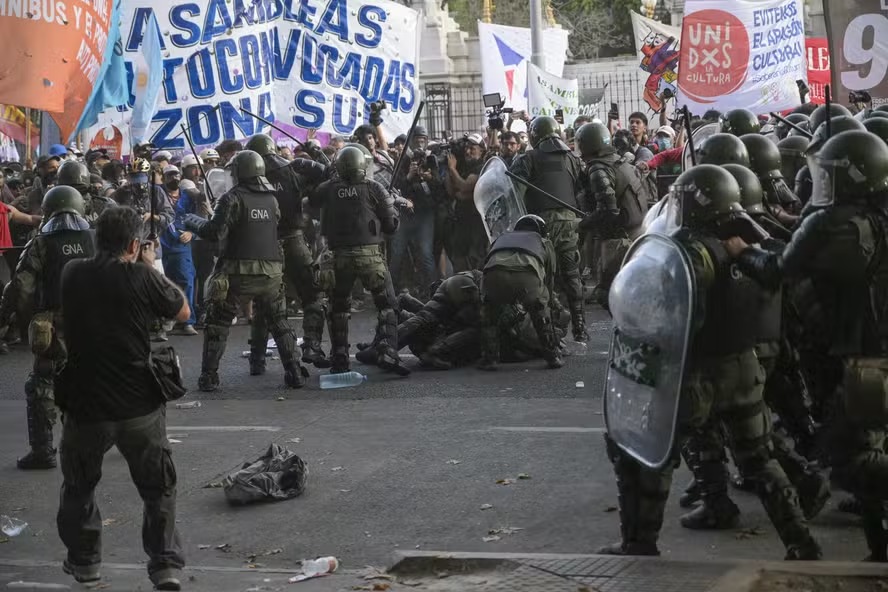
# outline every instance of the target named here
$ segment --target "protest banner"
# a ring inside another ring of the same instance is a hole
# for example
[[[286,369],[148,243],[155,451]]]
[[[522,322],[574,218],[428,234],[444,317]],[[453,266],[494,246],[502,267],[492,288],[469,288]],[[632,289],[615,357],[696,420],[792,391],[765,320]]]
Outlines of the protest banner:
[[[681,33],[680,29],[640,15],[631,11],[636,50],[639,60],[639,68],[647,74],[643,94],[644,100],[653,112],[661,111],[664,103],[659,96],[665,92],[675,97],[677,90],[678,64]]]
[[[528,70],[528,112],[531,117],[542,116],[555,117],[557,109],[563,112],[563,126],[571,126],[574,120],[579,114],[579,96],[578,83],[576,79],[566,79],[549,74],[542,69],[528,62],[527,66]]]
[[[825,86],[831,83],[830,55],[828,47],[828,42],[827,38],[806,38],[806,44],[808,71],[809,101],[818,104],[825,104]]]
[[[120,0],[92,0],[88,2],[68,0],[34,2],[0,2],[0,36],[6,49],[0,56],[0,69],[4,74],[0,79],[0,102],[39,109],[51,112],[65,139],[73,132],[93,93],[94,88],[101,79],[108,52],[113,50],[113,39]]]
[[[499,93],[505,100],[505,107],[510,107],[517,111],[526,110],[528,106],[527,66],[532,53],[531,32],[529,28],[514,27],[484,23],[479,21],[478,24],[482,77],[483,94]],[[548,28],[543,30],[543,50],[545,61],[544,71],[556,76],[562,75],[566,58],[569,31],[558,28]]]
[[[215,145],[225,139],[238,139],[269,131],[267,126],[240,111],[241,107],[293,132],[300,128],[345,135],[369,118],[369,104],[379,100],[387,101],[384,129],[391,139],[408,129],[420,97],[417,82],[419,12],[391,0],[303,0],[296,2],[237,0],[195,0],[184,4],[175,0],[127,0],[122,14],[123,50],[130,77],[153,11],[160,27],[164,75],[157,109],[146,137],[159,146],[171,149],[184,149],[184,137],[173,139],[183,124],[189,127],[196,146]],[[129,137],[129,113],[104,112],[97,128],[116,125]]]
[[[692,112],[699,115],[710,109],[725,111],[736,108],[746,108],[758,114],[791,109],[801,104],[796,80],[807,80],[804,19],[801,0],[687,0],[683,19],[678,77],[678,105],[687,105]]]
[[[11,138],[20,143],[27,145],[27,117],[25,112],[21,109],[12,105],[0,105],[0,133]],[[37,146],[40,141],[40,127],[36,125],[32,122],[30,126],[31,141],[30,146]]]
[[[852,91],[864,91],[869,93],[875,106],[888,103],[888,2],[868,0],[824,0],[824,7],[832,66],[832,93],[835,100],[845,102]]]

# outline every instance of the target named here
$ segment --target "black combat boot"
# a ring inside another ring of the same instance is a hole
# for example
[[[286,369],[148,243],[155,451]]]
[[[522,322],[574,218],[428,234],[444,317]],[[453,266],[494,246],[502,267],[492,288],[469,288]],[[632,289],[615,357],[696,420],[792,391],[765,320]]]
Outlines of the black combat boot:
[[[690,512],[680,517],[680,522],[683,527],[694,530],[729,530],[735,528],[739,522],[740,510],[732,500],[725,493],[714,495],[704,493],[702,497],[702,504]]]
[[[557,369],[564,366],[564,362],[559,353],[558,345],[559,341],[556,335],[554,326],[550,317],[541,310],[533,310],[529,311],[532,322],[543,350],[543,355],[549,369]]]
[[[381,343],[377,348],[377,366],[386,371],[391,372],[403,377],[409,376],[411,372],[403,363],[399,356],[398,352],[387,345]]]
[[[582,301],[580,301],[579,306],[572,307],[571,314],[572,333],[573,335],[574,341],[584,343],[589,341],[589,335],[586,329],[585,320],[584,309],[582,305]]]
[[[870,552],[864,561],[871,562],[888,562],[888,532],[885,527],[885,517],[884,504],[878,500],[867,501],[862,503],[862,524],[866,541]]]
[[[862,505],[860,500],[856,496],[851,496],[838,501],[837,508],[840,512],[849,513],[857,515],[862,515]]]
[[[660,554],[657,545],[658,535],[662,524],[664,504],[658,499],[653,506],[650,499],[644,499],[645,495],[640,465],[622,452],[611,439],[605,436],[607,451],[614,467],[618,492],[618,502],[620,518],[621,541],[599,548],[596,553],[604,555],[639,556],[656,556]]]
[[[453,367],[452,363],[440,357],[441,356],[431,349],[416,356],[420,359],[421,367],[434,370],[449,370]]]
[[[356,352],[355,359],[359,362],[366,365],[377,365],[379,361],[379,356],[375,347],[369,347],[371,348],[360,349]]]
[[[343,353],[338,353],[334,350],[331,354],[331,363],[330,374],[346,373],[350,371],[350,367],[348,355]]]
[[[321,369],[330,367],[331,363],[325,354],[321,346],[323,330],[324,320],[326,316],[325,307],[317,301],[304,307],[304,317],[303,321],[304,341],[302,345],[302,362],[308,364],[312,364],[317,368]]]
[[[215,391],[219,388],[220,380],[219,382],[218,372],[214,371],[203,371],[198,378],[198,389],[204,392],[211,392]]]
[[[823,508],[831,496],[829,482],[825,475],[815,471],[810,471],[803,477],[798,482],[794,483],[798,492],[800,505],[806,520],[810,520],[817,516]]]
[[[680,507],[688,509],[694,507],[702,498],[701,492],[698,484],[696,480],[692,478],[690,482],[686,487],[679,499],[679,503]]]
[[[818,543],[809,534],[808,539],[798,544],[788,545],[785,560],[790,561],[814,561],[822,559],[822,551]]]
[[[266,362],[267,340],[265,337],[260,340],[253,339],[249,340],[250,348],[251,346],[249,359],[250,375],[253,376],[264,375],[266,371]]]
[[[290,388],[296,389],[301,388],[306,384],[306,380],[309,374],[307,370],[296,361],[294,360],[285,364],[284,363],[285,375],[285,384]]]
[[[320,344],[304,341],[302,347],[302,362],[313,365],[317,368],[322,369],[329,368],[332,364],[321,347]]]
[[[56,450],[52,447],[53,439],[52,424],[39,404],[28,402],[27,407],[27,415],[30,450],[25,456],[17,460],[17,467],[22,470],[40,470],[51,469],[57,467]]]
[[[499,360],[499,341],[498,330],[496,326],[488,326],[484,325],[481,331],[481,343],[482,349],[480,359],[477,364],[477,368],[486,371],[496,371]]]
[[[332,345],[331,350],[331,365],[330,374],[342,373],[346,373],[350,371],[348,334],[348,326],[349,314],[333,312],[329,317],[329,326]]]
[[[710,439],[696,439],[692,437],[687,441],[684,452],[685,459],[694,476],[702,504],[680,518],[681,525],[685,528],[696,530],[726,530],[735,528],[739,522],[740,510],[728,496],[728,472],[724,462],[724,449],[700,450],[696,447],[709,446]]]

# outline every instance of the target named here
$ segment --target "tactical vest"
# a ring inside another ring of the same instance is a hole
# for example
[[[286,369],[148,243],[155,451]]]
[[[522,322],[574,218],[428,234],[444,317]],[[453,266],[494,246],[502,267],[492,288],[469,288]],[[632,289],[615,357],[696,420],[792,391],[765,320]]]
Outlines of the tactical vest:
[[[260,193],[237,188],[233,190],[241,201],[241,213],[236,225],[230,229],[222,258],[226,260],[250,260],[281,261],[282,255],[278,242],[276,208],[276,200],[273,193]]]
[[[763,289],[762,295],[763,299],[762,306],[759,312],[758,319],[758,343],[762,343],[779,341],[781,337],[782,305],[782,288],[772,292]]]
[[[865,252],[869,246],[873,249],[866,271],[865,286],[843,284],[837,288],[843,293],[839,300],[839,305],[858,303],[863,305],[846,307],[844,313],[858,316],[860,344],[858,350],[862,355],[884,357],[888,352],[888,216],[882,212],[875,213],[871,210],[850,219],[857,226],[861,241],[861,247]],[[843,322],[846,331],[855,324],[852,319],[842,319],[840,314],[837,322]],[[852,291],[863,291],[864,295],[863,302],[850,293]],[[863,242],[868,241],[868,245]]]
[[[288,161],[276,155],[270,154],[264,157],[266,164],[267,172],[266,177],[275,188],[275,194],[280,212],[279,234],[282,239],[303,227],[302,202],[302,188],[299,176],[288,165]]]
[[[544,266],[546,263],[546,250],[542,239],[538,233],[530,231],[511,231],[503,234],[494,241],[489,250],[486,258],[484,268],[487,269],[493,254],[502,251],[520,251],[536,257]]]
[[[52,311],[59,311],[61,304],[61,276],[64,266],[70,261],[75,259],[91,257],[95,255],[95,239],[93,230],[65,230],[39,236],[35,240],[42,242],[45,247],[45,257],[41,272],[39,290],[37,296],[37,306],[35,312]]]
[[[350,185],[342,181],[333,181],[327,187],[322,208],[322,233],[327,239],[330,249],[378,244],[383,241],[381,223],[372,204],[369,186],[365,183]]]
[[[754,280],[742,274],[739,268],[725,250],[720,241],[712,237],[695,237],[704,259],[710,262],[715,272],[705,305],[706,316],[703,325],[693,338],[691,349],[695,357],[725,356],[751,350],[761,339],[759,321],[764,300],[763,288]]]
[[[643,222],[652,198],[636,168],[630,164],[622,162],[615,165],[615,190],[618,206],[625,216],[627,231],[640,227]]]
[[[575,190],[575,180],[571,173],[567,152],[546,152],[534,149],[527,157],[533,159],[533,177],[527,180],[544,191],[574,207],[579,207]],[[528,188],[524,198],[528,213],[538,214],[543,211],[553,209],[559,209],[563,207],[538,191]]]

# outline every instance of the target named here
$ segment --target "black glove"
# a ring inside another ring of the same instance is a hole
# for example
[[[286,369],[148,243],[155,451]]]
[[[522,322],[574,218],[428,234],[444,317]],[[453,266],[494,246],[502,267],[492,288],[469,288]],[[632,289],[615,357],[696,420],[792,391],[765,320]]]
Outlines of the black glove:
[[[189,213],[184,217],[183,224],[186,229],[195,233],[199,236],[202,229],[207,222],[207,220],[195,214]]]
[[[383,123],[383,119],[380,112],[371,112],[369,119],[370,124],[375,127],[379,126]]]

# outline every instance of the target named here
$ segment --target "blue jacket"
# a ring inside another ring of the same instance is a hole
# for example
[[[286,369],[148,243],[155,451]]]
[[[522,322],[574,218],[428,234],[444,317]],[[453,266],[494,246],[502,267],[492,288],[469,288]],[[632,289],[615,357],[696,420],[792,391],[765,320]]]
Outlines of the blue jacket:
[[[180,190],[180,197],[173,207],[174,213],[173,221],[169,225],[161,234],[160,239],[162,248],[165,253],[170,254],[189,252],[191,249],[191,243],[182,244],[179,239],[183,232],[188,232],[184,224],[184,220],[187,214],[197,213],[197,205],[194,200],[187,191]],[[195,234],[194,239],[198,238]]]

